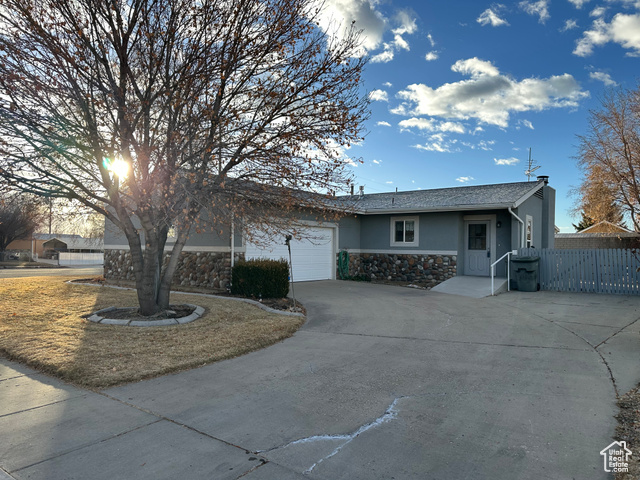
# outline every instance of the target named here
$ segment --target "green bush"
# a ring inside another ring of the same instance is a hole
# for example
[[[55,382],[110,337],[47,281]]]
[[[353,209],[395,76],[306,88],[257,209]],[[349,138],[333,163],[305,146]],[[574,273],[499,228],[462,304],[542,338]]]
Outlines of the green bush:
[[[283,298],[287,296],[289,289],[289,266],[287,260],[275,260],[257,259],[240,263],[234,266],[232,272],[232,282],[231,293],[248,297],[263,298]]]

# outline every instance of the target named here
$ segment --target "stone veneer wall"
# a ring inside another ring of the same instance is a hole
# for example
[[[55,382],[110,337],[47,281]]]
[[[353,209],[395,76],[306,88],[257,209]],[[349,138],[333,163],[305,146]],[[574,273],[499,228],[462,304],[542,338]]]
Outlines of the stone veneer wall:
[[[357,254],[349,253],[349,275],[368,275],[372,280],[403,281],[417,283],[431,287],[455,276],[457,271],[457,256],[438,255],[434,254],[426,255],[396,254],[377,254],[363,253]]]
[[[205,252],[182,252],[173,280],[175,285],[211,288],[216,289],[225,289],[229,284],[231,277],[231,253]],[[104,275],[107,280],[120,280],[135,281],[130,252],[126,250],[105,250],[104,259]],[[236,263],[244,258],[244,254],[238,252],[235,256]],[[169,261],[168,253],[165,257],[165,262]]]

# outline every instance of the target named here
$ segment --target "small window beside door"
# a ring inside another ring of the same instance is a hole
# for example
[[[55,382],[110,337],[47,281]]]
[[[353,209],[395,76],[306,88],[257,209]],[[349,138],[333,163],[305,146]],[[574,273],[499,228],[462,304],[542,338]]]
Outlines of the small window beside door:
[[[526,216],[525,222],[526,226],[526,247],[530,249],[533,245],[533,219],[531,216],[527,215]]]
[[[419,221],[418,217],[391,217],[391,246],[418,246],[418,227]]]

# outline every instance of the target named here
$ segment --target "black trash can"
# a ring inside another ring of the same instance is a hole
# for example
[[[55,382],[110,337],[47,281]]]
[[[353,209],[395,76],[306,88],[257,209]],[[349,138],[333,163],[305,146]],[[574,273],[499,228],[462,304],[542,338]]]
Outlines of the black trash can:
[[[512,257],[512,263],[518,290],[528,292],[533,292],[538,291],[538,279],[539,257],[526,256],[524,257]]]

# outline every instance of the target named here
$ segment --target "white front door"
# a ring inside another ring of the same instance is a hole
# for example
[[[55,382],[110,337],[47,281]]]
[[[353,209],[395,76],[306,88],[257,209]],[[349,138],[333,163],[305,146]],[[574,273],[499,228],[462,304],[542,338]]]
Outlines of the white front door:
[[[491,254],[491,221],[467,221],[465,224],[465,244],[465,275],[478,276],[490,276]]]

